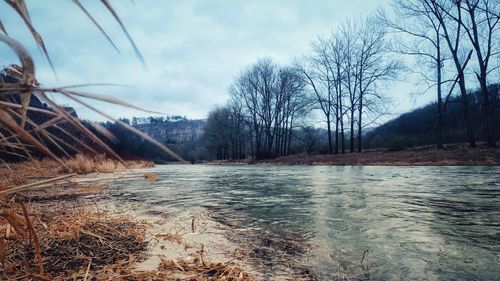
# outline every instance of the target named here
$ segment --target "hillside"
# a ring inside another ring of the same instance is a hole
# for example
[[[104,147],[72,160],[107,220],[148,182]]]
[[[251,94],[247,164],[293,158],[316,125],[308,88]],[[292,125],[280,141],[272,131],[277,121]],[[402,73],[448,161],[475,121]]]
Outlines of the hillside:
[[[190,120],[183,118],[184,119],[166,120],[159,122],[153,122],[133,124],[133,126],[142,131],[146,133],[155,139],[163,143],[180,143],[198,141],[196,140],[200,139],[203,133],[203,129],[206,124],[206,120]]]
[[[418,146],[435,144],[437,139],[436,130],[436,123],[437,107],[436,103],[432,103],[404,114],[372,130],[366,135],[365,148],[387,148],[395,150]],[[451,97],[448,102],[444,115],[444,126],[443,137],[444,143],[457,143],[466,141],[463,114],[463,108],[459,97]],[[474,127],[478,140],[484,140],[483,126],[480,115],[482,102],[480,93],[474,92],[470,94],[471,112]],[[500,124],[500,84],[495,84],[490,87],[490,89],[495,110],[494,120],[494,124]],[[500,139],[500,131],[496,130],[496,139]]]

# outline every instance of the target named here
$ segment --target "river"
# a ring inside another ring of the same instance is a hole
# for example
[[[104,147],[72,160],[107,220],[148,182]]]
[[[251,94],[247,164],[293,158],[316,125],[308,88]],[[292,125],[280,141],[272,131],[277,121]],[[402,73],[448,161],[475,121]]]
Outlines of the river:
[[[363,167],[212,165],[166,165],[148,169],[160,175],[160,180],[147,185],[142,181],[131,181],[116,183],[113,189],[115,194],[127,200],[140,202],[149,208],[172,215],[194,209],[207,211],[212,219],[231,228],[228,238],[248,249],[248,258],[254,261],[258,269],[266,279],[275,279],[285,272],[306,275],[319,280],[345,279],[356,280],[498,280],[500,276],[500,167]]]

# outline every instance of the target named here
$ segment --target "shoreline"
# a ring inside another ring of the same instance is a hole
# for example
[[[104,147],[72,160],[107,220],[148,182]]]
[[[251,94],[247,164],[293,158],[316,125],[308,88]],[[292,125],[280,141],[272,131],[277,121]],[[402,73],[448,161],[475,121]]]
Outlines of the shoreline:
[[[143,169],[127,169],[129,170],[112,173],[77,175],[63,181],[55,182],[52,186],[36,189],[27,189],[0,197],[0,263],[0,275],[7,278],[28,277],[32,279],[49,280],[53,278],[72,279],[114,279],[127,278],[131,280],[159,280],[195,277],[205,281],[208,276],[230,280],[257,280],[247,272],[253,271],[251,265],[237,257],[238,248],[225,237],[223,227],[200,212],[188,212],[181,216],[172,216],[167,213],[152,214],[149,209],[140,203],[120,199],[111,193],[111,183],[115,181],[143,178],[145,188],[152,175]],[[22,179],[6,177],[11,188],[19,183],[28,184],[56,176],[53,172],[53,163],[40,162],[41,167],[33,168],[31,163],[17,164],[11,167]],[[27,239],[27,232],[37,237],[36,242]],[[38,174],[27,175],[30,169],[38,170]],[[30,264],[23,262],[27,256]],[[27,216],[22,217],[24,208]]]
[[[470,148],[460,145],[455,145],[442,150],[427,147],[401,151],[373,150],[364,151],[360,153],[330,154],[317,154],[313,155],[301,154],[279,157],[275,159],[258,160],[254,163],[249,160],[219,160],[206,162],[201,164],[216,165],[297,165],[330,166],[500,166],[500,148],[488,148],[484,147]]]

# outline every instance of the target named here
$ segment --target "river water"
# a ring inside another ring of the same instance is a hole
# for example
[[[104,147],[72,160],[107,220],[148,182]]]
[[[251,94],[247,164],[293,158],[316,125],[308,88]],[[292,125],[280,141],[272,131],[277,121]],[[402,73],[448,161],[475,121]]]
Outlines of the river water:
[[[149,169],[161,176],[158,181],[145,185],[143,181],[129,181],[115,184],[115,194],[123,198],[140,202],[152,209],[170,214],[181,213],[187,210],[205,210],[213,220],[230,227],[227,238],[247,249],[247,258],[253,261],[265,279],[277,279],[284,274],[296,274],[322,280],[344,279],[359,280],[500,280],[500,167],[335,167],[313,166],[270,166],[168,165]]]

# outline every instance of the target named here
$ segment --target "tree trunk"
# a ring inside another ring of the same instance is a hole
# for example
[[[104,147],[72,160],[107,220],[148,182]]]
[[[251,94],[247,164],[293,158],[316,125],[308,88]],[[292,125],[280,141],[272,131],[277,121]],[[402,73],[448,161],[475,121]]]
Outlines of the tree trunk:
[[[327,115],[327,125],[328,143],[328,153],[331,154],[332,154],[333,151],[332,142],[331,128],[330,115]]]
[[[465,68],[472,53],[472,49],[470,52],[465,62],[463,63],[460,62],[458,52],[458,43],[460,42],[459,38],[456,38],[455,47],[454,47],[450,36],[447,30],[445,21],[442,16],[439,12],[433,12],[440,22],[444,32],[444,37],[447,43],[454,62],[455,67],[457,71],[458,79],[462,101],[463,107],[464,118],[467,135],[467,139],[469,143],[469,146],[473,148],[476,147],[476,142],[473,129],[472,121],[470,117],[469,108],[469,104],[465,84],[464,68]],[[458,10],[458,21],[462,20],[461,19],[461,10],[459,6]],[[431,1],[435,10],[437,4],[433,1]],[[460,24],[459,22],[458,26],[459,28]]]
[[[345,154],[345,135],[344,130],[343,117],[344,113],[343,115],[342,97],[340,97],[339,102],[340,117],[341,135],[341,143],[342,153]]]
[[[437,107],[438,105],[437,128],[438,132],[437,141],[437,148],[439,149],[443,149],[443,115],[444,115],[442,103],[442,73],[441,66],[442,62],[441,61],[440,38],[440,34],[437,34],[437,39],[436,43],[437,47],[437,56],[436,63],[437,69],[436,67],[437,73],[437,92],[438,100]]]
[[[267,131],[267,153],[269,154],[266,156],[272,158],[273,156],[272,151],[272,147],[274,139],[271,133],[271,130],[269,126],[269,129]]]
[[[338,154],[339,152],[339,118],[338,111],[337,109],[336,116],[335,134],[335,154]]]
[[[341,114],[340,124],[341,128],[341,144],[342,154],[345,154],[345,134],[344,129],[343,118]]]
[[[481,93],[483,97],[483,112],[482,116],[485,127],[487,142],[488,147],[496,147],[495,136],[493,129],[493,109],[490,102],[490,95],[487,83],[487,77],[488,71],[487,66],[491,55],[489,48],[493,47],[491,39],[495,31],[493,26],[488,22],[487,50],[488,51],[483,59],[483,52],[482,54],[478,28],[479,21],[476,18],[476,13],[477,6],[474,7],[474,4],[467,2],[468,12],[469,13],[472,26],[472,36],[468,33],[476,53],[477,59],[479,66],[480,73],[476,75],[480,83]],[[490,10],[486,7],[485,13],[494,12]]]
[[[350,135],[350,153],[353,153],[354,151],[354,108],[350,110],[351,112],[350,116],[351,114]]]
[[[281,142],[281,136],[282,130],[280,125],[279,124],[276,130],[275,141],[274,153],[275,157],[276,157],[280,156]]]
[[[359,108],[358,123],[358,138],[357,142],[358,146],[358,152],[362,152],[362,120],[363,102],[363,95],[361,92],[360,94]]]
[[[472,122],[469,111],[469,103],[465,85],[464,74],[462,73],[460,74],[459,75],[459,83],[461,94],[462,101],[463,105],[464,120],[466,128],[467,135],[467,139],[470,147],[474,148],[477,146],[474,134]]]
[[[491,105],[490,99],[490,95],[485,75],[480,75],[479,77],[481,90],[483,98],[483,116],[484,120],[488,147],[496,147],[495,134],[492,124],[493,124],[493,111]]]
[[[293,126],[294,116],[293,113],[290,119],[290,125],[288,131],[289,129],[288,138],[287,151],[286,155],[290,155],[291,149],[291,142],[293,130]]]
[[[253,141],[254,139],[252,134],[254,133],[251,130],[250,132],[250,151],[252,158],[253,161],[256,158],[255,153],[254,147],[255,148]]]
[[[286,121],[284,130],[283,134],[282,143],[282,148],[281,155],[284,156],[286,155],[287,147],[288,129],[288,121]],[[288,117],[287,118],[288,120]]]
[[[255,132],[256,135],[255,140],[255,155],[257,160],[260,160],[261,156],[261,133],[260,131],[256,129]]]

